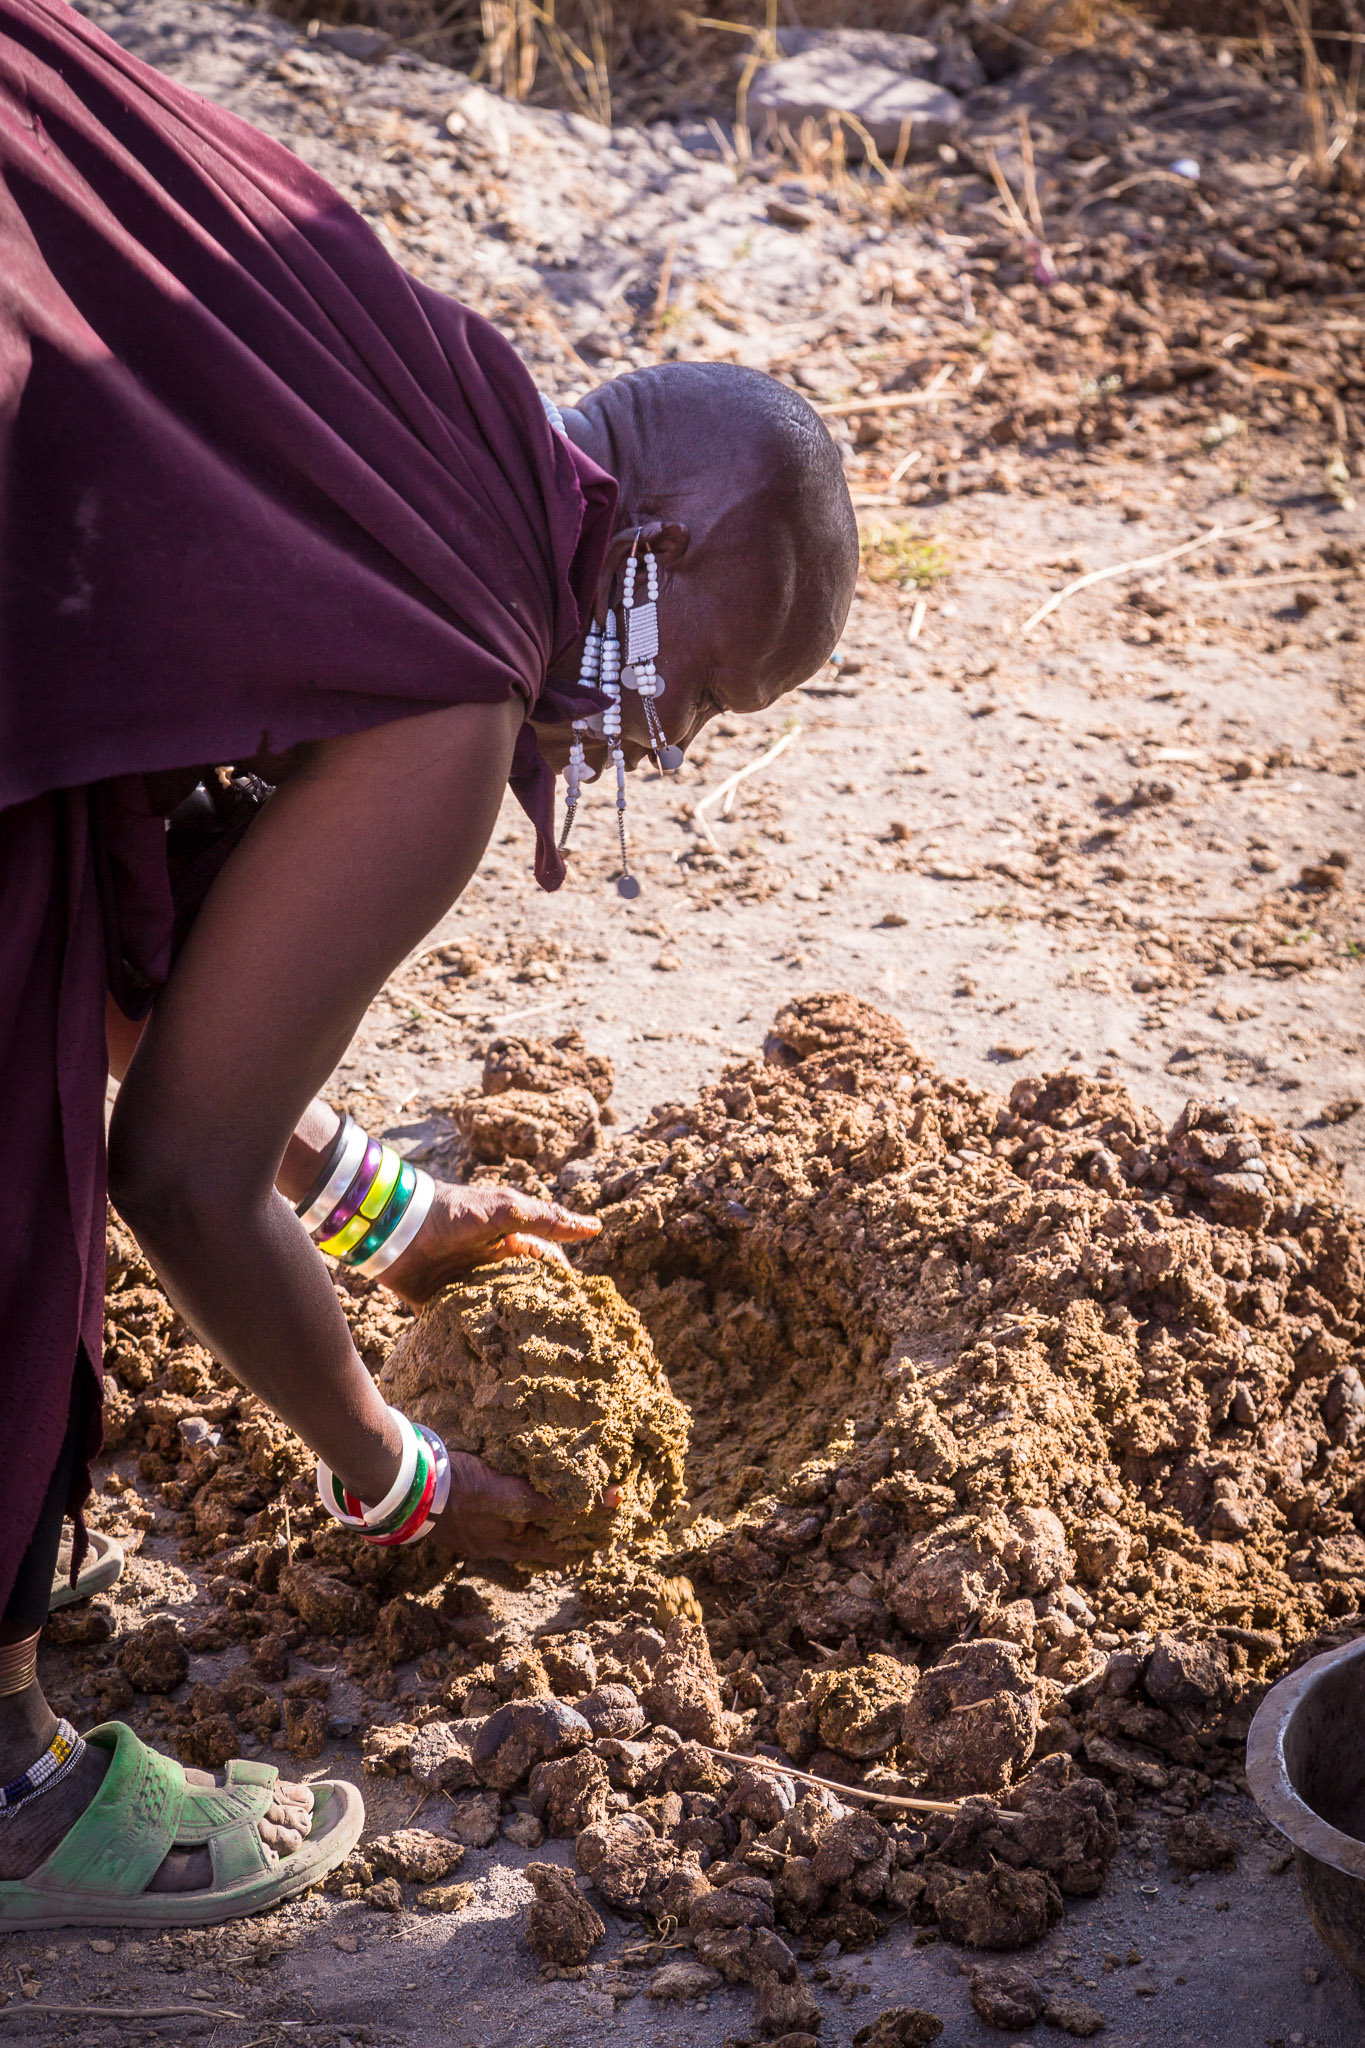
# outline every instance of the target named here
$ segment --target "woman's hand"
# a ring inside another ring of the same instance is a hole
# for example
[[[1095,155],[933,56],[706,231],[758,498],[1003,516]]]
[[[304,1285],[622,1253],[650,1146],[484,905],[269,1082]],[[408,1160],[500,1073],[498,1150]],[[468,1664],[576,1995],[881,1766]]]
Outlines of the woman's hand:
[[[497,1473],[472,1454],[451,1452],[452,1483],[449,1499],[428,1540],[469,1562],[494,1559],[520,1564],[563,1565],[566,1554],[544,1536],[541,1525],[553,1517],[554,1507],[522,1480]]]
[[[593,1219],[502,1186],[438,1183],[431,1208],[413,1242],[384,1274],[380,1283],[417,1308],[441,1289],[476,1266],[499,1260],[528,1256],[565,1262],[559,1244],[583,1242],[599,1233],[600,1225]]]

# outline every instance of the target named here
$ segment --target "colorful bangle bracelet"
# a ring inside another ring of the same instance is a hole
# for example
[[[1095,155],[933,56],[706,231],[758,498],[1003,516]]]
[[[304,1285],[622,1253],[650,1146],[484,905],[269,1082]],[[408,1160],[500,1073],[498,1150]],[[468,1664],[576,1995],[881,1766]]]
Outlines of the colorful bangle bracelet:
[[[347,1256],[347,1263],[358,1269],[383,1246],[401,1221],[416,1188],[417,1171],[405,1161],[400,1163],[397,1181],[387,1204],[374,1221],[372,1227],[364,1238],[358,1242]]]
[[[425,1537],[447,1504],[451,1487],[450,1457],[442,1440],[426,1426],[414,1425],[399,1411],[390,1409],[403,1431],[405,1445],[404,1460],[398,1477],[401,1482],[412,1456],[410,1483],[399,1499],[397,1482],[383,1502],[370,1509],[355,1496],[348,1493],[320,1457],[317,1463],[317,1486],[322,1505],[335,1520],[379,1547],[404,1547]]]
[[[382,1160],[383,1148],[380,1141],[369,1137],[361,1163],[353,1179],[325,1222],[313,1235],[322,1249],[330,1252],[334,1249],[330,1240],[355,1218],[364,1197],[369,1191]]]
[[[329,1217],[338,1200],[352,1182],[363,1159],[369,1142],[367,1135],[347,1113],[329,1150],[327,1163],[318,1180],[297,1207],[297,1212],[306,1229],[312,1232]]]
[[[359,1211],[371,1224],[380,1216],[389,1203],[400,1174],[402,1163],[401,1156],[391,1147],[386,1144],[381,1147],[381,1160],[370,1188],[362,1200]]]
[[[420,1168],[415,1170],[415,1186],[412,1196],[391,1234],[369,1257],[353,1262],[353,1269],[360,1278],[377,1279],[399,1259],[416,1237],[430,1210],[435,1196],[436,1185],[431,1176]]]

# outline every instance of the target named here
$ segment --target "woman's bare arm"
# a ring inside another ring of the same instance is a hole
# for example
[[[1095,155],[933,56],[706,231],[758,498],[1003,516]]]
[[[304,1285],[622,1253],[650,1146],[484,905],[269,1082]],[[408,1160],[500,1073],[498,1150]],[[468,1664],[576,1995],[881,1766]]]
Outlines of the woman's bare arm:
[[[597,1220],[496,1183],[471,1186],[437,1180],[431,1207],[413,1241],[378,1282],[415,1308],[460,1275],[485,1262],[514,1257],[563,1258],[559,1245],[581,1242],[599,1233]],[[295,1205],[312,1186],[341,1121],[338,1112],[320,1095],[307,1106],[289,1139],[274,1184]],[[123,1015],[109,998],[106,1023],[110,1070],[121,1083],[145,1028],[145,1020],[134,1022]]]
[[[274,1184],[294,1129],[346,1048],[369,1002],[388,974],[450,907],[477,864],[495,820],[523,710],[512,704],[460,706],[316,745],[253,825],[215,883],[133,1056],[114,1111],[110,1143],[111,1192],[186,1317],[222,1359],[317,1451],[361,1498],[382,1498],[399,1466],[399,1436],[351,1340],[321,1257]],[[529,1491],[505,1480],[509,1513],[526,1515]]]

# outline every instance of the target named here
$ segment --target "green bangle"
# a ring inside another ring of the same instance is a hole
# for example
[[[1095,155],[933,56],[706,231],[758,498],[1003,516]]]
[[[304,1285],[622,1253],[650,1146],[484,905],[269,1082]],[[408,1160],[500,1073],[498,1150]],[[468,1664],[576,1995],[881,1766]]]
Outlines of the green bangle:
[[[344,1255],[344,1262],[354,1267],[360,1267],[388,1240],[406,1212],[417,1184],[415,1169],[404,1160],[399,1171],[397,1182],[387,1203],[365,1237]]]

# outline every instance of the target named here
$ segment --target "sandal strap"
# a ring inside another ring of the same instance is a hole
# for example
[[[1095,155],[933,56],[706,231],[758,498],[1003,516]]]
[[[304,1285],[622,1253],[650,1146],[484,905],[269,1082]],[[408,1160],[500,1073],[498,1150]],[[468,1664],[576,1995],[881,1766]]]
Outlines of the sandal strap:
[[[189,1785],[181,1763],[147,1747],[126,1723],[104,1723],[86,1735],[87,1744],[112,1751],[109,1767],[95,1798],[28,1883],[38,1888],[133,1898],[144,1892],[172,1848],[209,1845],[215,1887],[259,1874],[275,1866],[256,1825],[269,1807],[276,1769],[241,1759],[229,1764],[224,1788]]]
[[[148,1748],[126,1724],[114,1722],[100,1725],[86,1735],[87,1744],[113,1752],[105,1777],[93,1800],[28,1882],[36,1888],[132,1897],[142,1894],[175,1842],[186,1785],[182,1765]]]

